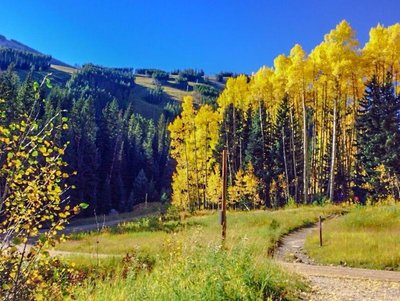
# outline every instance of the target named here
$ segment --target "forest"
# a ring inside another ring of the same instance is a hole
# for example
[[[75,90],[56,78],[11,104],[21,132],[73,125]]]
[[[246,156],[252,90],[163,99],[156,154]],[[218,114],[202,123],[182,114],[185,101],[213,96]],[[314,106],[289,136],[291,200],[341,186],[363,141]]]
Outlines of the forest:
[[[0,48],[0,230],[0,300],[303,300],[324,290],[337,297],[352,290],[359,299],[383,300],[387,296],[399,296],[399,250],[400,185],[400,24],[371,27],[368,41],[362,47],[349,23],[342,21],[308,53],[297,43],[289,52],[275,57],[272,68],[264,66],[251,75],[222,71],[212,80],[200,69],[177,69],[170,72],[152,68],[110,68],[88,63],[69,72],[66,85],[55,85],[50,71],[59,70],[50,65],[51,56]],[[222,196],[222,153],[225,149],[227,153],[227,214],[218,215]],[[322,263],[341,266],[339,275],[333,266],[317,266]],[[48,73],[37,82],[38,71]],[[140,114],[147,105],[152,114]],[[301,265],[306,271],[290,270]],[[327,274],[312,275],[312,269]],[[166,99],[167,88],[173,97]],[[302,258],[312,262],[313,269]],[[380,273],[365,268],[381,269]]]
[[[50,62],[52,58],[51,56],[36,53],[20,50],[0,47],[0,70],[6,70],[10,64],[14,64],[17,68],[28,70],[33,68],[35,70],[47,70],[50,66]]]
[[[87,64],[74,74],[64,87],[46,87],[36,92],[32,74],[35,68],[44,68],[51,57],[38,55],[28,56],[23,52],[3,49],[1,63],[9,69],[0,73],[0,98],[7,100],[0,105],[7,113],[1,124],[9,124],[22,112],[30,111],[36,93],[46,100],[35,104],[34,112],[44,125],[49,122],[60,128],[63,118],[68,119],[67,130],[56,130],[54,139],[60,143],[68,143],[65,158],[68,164],[68,172],[75,174],[67,181],[76,188],[69,194],[74,204],[84,200],[91,205],[92,212],[107,213],[112,209],[123,212],[131,210],[135,204],[148,200],[165,202],[171,198],[173,204],[191,211],[204,208],[216,208],[220,200],[221,152],[225,148],[228,152],[229,207],[242,209],[279,207],[293,203],[318,203],[351,200],[364,203],[370,198],[380,198],[390,195],[397,199],[400,194],[399,180],[400,162],[397,150],[400,146],[398,81],[399,65],[399,24],[387,27],[379,25],[371,29],[369,41],[361,48],[353,30],[347,22],[343,21],[324,37],[323,41],[307,54],[300,45],[295,45],[287,56],[282,54],[275,58],[273,67],[263,67],[251,76],[220,72],[217,77],[230,76],[222,93],[213,87],[204,83],[204,71],[192,69],[174,70],[170,73],[157,69],[110,68]],[[135,73],[151,77],[156,84],[156,89],[149,89],[147,102],[161,104],[163,92],[161,84],[172,76],[177,76],[177,82],[195,81],[194,90],[197,100],[190,96],[183,98],[181,115],[175,117],[180,110],[166,107],[158,120],[147,119],[136,113],[134,100]],[[28,68],[32,70],[25,79],[19,79],[12,68]]]
[[[67,164],[66,171],[74,175],[64,181],[76,188],[68,192],[72,205],[84,201],[91,206],[84,214],[89,215],[107,213],[112,209],[118,212],[130,211],[136,203],[165,200],[169,194],[169,179],[172,172],[172,162],[168,160],[169,144],[168,135],[166,127],[171,117],[171,111],[165,111],[158,120],[148,119],[134,112],[133,104],[130,98],[133,92],[134,80],[132,70],[125,68],[104,68],[90,64],[83,66],[79,72],[73,75],[65,87],[52,87],[51,80],[47,77],[46,85],[38,90],[38,84],[32,80],[32,70],[25,79],[20,80],[13,70],[15,65],[11,64],[7,71],[0,73],[0,98],[5,100],[0,105],[6,117],[0,121],[0,125],[7,126],[13,122],[17,122],[23,112],[29,112],[38,119],[40,125],[51,125],[56,128],[51,137],[59,145],[68,144],[65,154]],[[43,98],[43,102],[34,101],[36,96]]]
[[[240,75],[227,80],[226,87],[217,100],[217,108],[213,109],[210,105],[195,106],[191,97],[184,98],[182,112],[169,127],[171,134],[171,156],[178,162],[173,178],[172,203],[188,210],[216,208],[220,200],[221,190],[220,178],[222,149],[227,149],[228,157],[229,207],[243,209],[281,207],[287,204],[337,202],[351,200],[359,203],[391,196],[397,200],[400,196],[400,153],[400,121],[399,75],[400,67],[400,24],[387,27],[380,25],[371,29],[369,41],[361,48],[353,30],[346,21],[342,21],[337,27],[324,36],[324,40],[307,54],[299,44],[295,45],[287,56],[282,54],[275,58],[273,67],[263,67],[251,76]]]

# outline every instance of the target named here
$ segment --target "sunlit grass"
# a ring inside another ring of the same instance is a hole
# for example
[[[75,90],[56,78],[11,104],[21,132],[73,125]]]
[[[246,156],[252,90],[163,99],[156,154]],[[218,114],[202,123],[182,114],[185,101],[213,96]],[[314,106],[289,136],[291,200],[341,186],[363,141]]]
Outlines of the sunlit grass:
[[[171,98],[178,101],[182,101],[184,96],[191,95],[193,95],[193,92],[188,92],[184,89],[182,89],[174,87],[174,83],[175,81],[176,80],[172,79],[168,81],[168,84],[164,84],[163,87],[163,91]],[[135,83],[140,86],[142,86],[148,88],[155,88],[154,80],[150,77],[136,75],[135,78]],[[194,85],[194,83],[189,83],[190,87]]]
[[[307,238],[306,243],[306,249],[310,256],[322,263],[329,264],[342,264],[355,267],[362,267],[380,269],[389,269],[400,270],[400,204],[384,204],[386,205],[371,206],[355,208],[346,216],[328,221],[323,226],[323,247],[319,247],[319,238],[317,232]]]
[[[151,271],[139,270],[136,265],[131,269],[125,278],[119,276],[103,282],[86,282],[84,286],[77,290],[75,296],[79,300],[223,300],[295,300],[296,292],[307,289],[297,276],[293,276],[283,271],[268,259],[257,265],[252,258],[252,253],[244,247],[240,245],[229,251],[224,250],[217,246],[212,246],[205,248],[194,242],[189,245],[182,246],[177,240],[169,243],[170,255]]]
[[[100,258],[98,262],[92,259],[92,267],[89,259],[79,259],[76,266],[89,269],[97,264],[97,270],[104,271],[113,269],[113,277],[105,277],[103,281],[97,279],[87,280],[82,287],[77,288],[75,297],[79,300],[264,300],[269,299],[296,300],[299,292],[306,289],[306,285],[297,277],[284,271],[273,262],[269,256],[281,236],[296,228],[315,222],[319,215],[329,215],[342,212],[342,207],[327,206],[323,207],[305,207],[274,211],[228,212],[227,240],[222,244],[221,235],[221,227],[218,222],[218,216],[215,212],[192,217],[178,223],[173,227],[163,227],[154,220],[142,221],[123,225],[116,229],[98,234],[86,234],[60,245],[58,249],[76,252],[86,252],[104,254],[111,254],[122,257],[128,253],[133,255],[128,263],[114,258]]]
[[[78,72],[78,69],[76,68],[70,67],[59,65],[51,64],[50,67],[56,70],[71,74]]]
[[[82,235],[79,240],[71,240],[58,246],[59,250],[79,252],[98,252],[104,254],[124,254],[133,249],[148,249],[155,252],[161,252],[163,247],[163,241],[172,235],[182,240],[186,240],[189,238],[196,238],[202,245],[217,244],[221,242],[221,229],[218,223],[218,213],[208,214],[209,215],[195,216],[187,219],[176,233],[170,234],[164,231],[156,231],[148,229],[142,232],[136,230],[129,232],[130,223],[121,226],[121,231],[108,231],[99,234],[95,232],[94,233]],[[330,215],[342,211],[343,207],[327,206],[323,207],[303,207],[299,208],[273,211],[233,212],[228,212],[227,217],[227,238],[225,244],[229,249],[239,242],[244,241],[246,245],[256,248],[261,252],[268,254],[275,246],[281,236],[295,229],[315,222],[319,215]],[[128,230],[123,231],[124,227]]]
[[[81,218],[79,215],[75,218],[70,221],[70,226],[76,226],[98,224],[101,228],[103,223],[105,223],[117,220],[125,220],[137,218],[146,215],[153,214],[159,214],[162,209],[163,205],[158,202],[148,202],[150,203],[136,205],[131,212],[127,212],[118,214],[110,215],[99,215],[96,217],[91,217]]]

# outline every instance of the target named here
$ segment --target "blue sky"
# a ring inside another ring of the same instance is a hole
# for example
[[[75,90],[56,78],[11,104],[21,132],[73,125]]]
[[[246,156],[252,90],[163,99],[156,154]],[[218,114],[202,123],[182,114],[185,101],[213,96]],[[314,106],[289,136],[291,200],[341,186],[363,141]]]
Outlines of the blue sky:
[[[394,0],[296,0],[258,0],[214,0],[192,1],[160,0],[65,0],[31,1],[2,0],[1,5],[0,34],[20,41],[45,53],[71,64],[91,62],[107,66],[130,67],[153,67],[168,70],[179,68],[203,68],[209,75],[222,70],[249,73],[256,70],[263,65],[271,66],[274,58],[281,53],[288,53],[295,43],[299,43],[308,51],[320,42],[325,34],[343,19],[347,20],[357,32],[357,36],[362,44],[367,40],[369,28],[379,23],[390,25],[400,21],[400,0]]]

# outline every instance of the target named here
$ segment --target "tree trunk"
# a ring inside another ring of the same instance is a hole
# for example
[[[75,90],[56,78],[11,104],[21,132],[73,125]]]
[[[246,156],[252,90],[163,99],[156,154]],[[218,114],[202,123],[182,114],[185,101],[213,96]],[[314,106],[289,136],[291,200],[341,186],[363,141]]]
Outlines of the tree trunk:
[[[195,165],[195,170],[196,188],[196,193],[198,205],[198,209],[200,210],[201,208],[201,201],[199,187],[198,163],[197,152],[197,147],[196,130],[196,126],[194,122],[193,122],[194,140],[194,147]]]
[[[287,202],[290,196],[289,187],[288,164],[287,166],[287,163],[286,155],[285,138],[285,132],[283,127],[282,129],[282,136],[283,150],[283,154],[285,170],[286,188],[286,192],[287,200]]]
[[[295,133],[294,124],[293,110],[291,107],[290,111],[291,129],[291,134],[292,152],[293,168],[293,172],[295,183],[295,189],[294,196],[297,204],[298,198],[298,181],[296,161],[296,149],[294,133]]]
[[[185,155],[186,171],[186,175],[187,193],[187,206],[188,204],[190,211],[192,208],[191,204],[190,191],[189,172],[188,152],[187,147],[187,141],[185,138]]]
[[[303,194],[304,198],[303,200],[306,205],[308,202],[308,186],[309,181],[308,176],[308,145],[307,124],[307,115],[305,101],[305,96],[303,91],[302,101],[303,117],[303,161],[304,159],[303,166]]]
[[[337,128],[336,130],[337,124],[337,99],[335,96],[334,103],[333,121],[332,136],[332,145],[331,164],[330,169],[329,190],[329,198],[331,202],[333,202],[334,196],[334,173],[335,169],[336,151],[336,136]]]

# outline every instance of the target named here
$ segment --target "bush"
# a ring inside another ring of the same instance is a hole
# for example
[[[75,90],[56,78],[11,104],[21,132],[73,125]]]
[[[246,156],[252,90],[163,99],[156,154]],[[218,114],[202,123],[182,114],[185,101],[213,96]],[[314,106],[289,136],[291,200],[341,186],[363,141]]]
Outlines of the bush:
[[[166,72],[159,70],[156,71],[152,73],[152,78],[156,81],[160,82],[164,82],[168,80],[169,80],[169,74]]]
[[[164,92],[162,86],[159,84],[158,84],[154,87],[156,88],[148,88],[147,90],[147,94],[145,98],[146,101],[155,104],[160,104],[163,100]]]
[[[200,69],[201,70],[191,69],[184,69],[179,72],[179,77],[185,78],[189,81],[196,82],[203,82],[204,71]]]
[[[17,120],[7,125],[0,125],[0,161],[2,165],[0,172],[0,189],[2,193],[0,199],[0,259],[0,294],[3,300],[30,300],[45,299],[46,294],[53,289],[61,291],[66,290],[66,279],[71,271],[67,268],[62,266],[56,259],[51,259],[44,249],[55,244],[58,231],[62,230],[70,216],[79,212],[79,208],[68,205],[65,195],[69,187],[62,183],[70,176],[63,171],[66,165],[62,158],[67,145],[61,146],[57,145],[53,140],[55,128],[51,122],[41,127],[39,121],[30,116],[37,116],[34,103],[31,112],[21,113]],[[39,102],[39,85],[33,85],[37,87],[35,93],[35,102]],[[63,117],[62,128],[68,125]],[[0,116],[5,116],[5,112],[0,109]]]
[[[187,78],[180,75],[179,75],[175,80],[180,89],[186,89],[188,84],[188,80]]]

